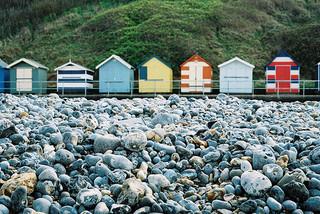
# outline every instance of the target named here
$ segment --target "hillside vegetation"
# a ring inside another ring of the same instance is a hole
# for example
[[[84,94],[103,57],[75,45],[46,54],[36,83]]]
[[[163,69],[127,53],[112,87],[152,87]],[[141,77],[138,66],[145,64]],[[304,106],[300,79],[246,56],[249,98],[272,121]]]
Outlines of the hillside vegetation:
[[[26,57],[35,59],[53,69],[69,59],[87,66],[93,68],[101,61],[112,54],[118,54],[135,66],[139,65],[147,56],[156,55],[172,65],[177,77],[179,65],[192,54],[198,53],[208,60],[214,67],[217,75],[217,65],[234,56],[238,56],[256,65],[255,79],[263,76],[263,68],[271,59],[274,54],[281,49],[288,50],[303,67],[302,73],[304,78],[311,78],[315,72],[315,65],[320,59],[320,3],[316,0],[171,0],[137,0],[133,1],[123,0],[72,0],[23,0],[5,0],[9,6],[2,8],[0,12],[5,11],[7,18],[2,15],[0,19],[2,24],[0,38],[0,57],[10,62],[20,57]],[[13,2],[24,2],[29,11],[21,14],[22,7]],[[41,5],[46,3],[54,6],[45,9]],[[22,20],[16,23],[14,19],[18,17]],[[39,14],[32,19],[32,14]],[[62,3],[67,6],[61,8]]]

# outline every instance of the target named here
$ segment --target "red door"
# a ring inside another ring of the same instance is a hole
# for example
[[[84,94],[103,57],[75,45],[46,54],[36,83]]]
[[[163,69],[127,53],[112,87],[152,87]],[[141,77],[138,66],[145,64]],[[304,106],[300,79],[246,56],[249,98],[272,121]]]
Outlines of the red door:
[[[277,66],[276,69],[276,85],[278,91],[279,89],[279,92],[290,92],[290,74],[291,66]]]

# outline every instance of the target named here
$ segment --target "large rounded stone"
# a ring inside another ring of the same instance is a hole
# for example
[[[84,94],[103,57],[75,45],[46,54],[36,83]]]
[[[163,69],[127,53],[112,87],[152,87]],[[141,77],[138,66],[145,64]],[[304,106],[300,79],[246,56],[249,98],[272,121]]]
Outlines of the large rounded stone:
[[[152,175],[154,174],[148,176],[148,182],[150,186],[155,192],[159,192],[162,188],[168,187],[170,185],[170,181],[163,175],[159,174],[156,174]]]
[[[253,152],[253,168],[257,170],[262,169],[264,165],[269,164],[275,163],[276,160],[274,154],[268,149],[263,150],[265,151],[261,150],[257,150]]]
[[[153,126],[154,125],[158,124],[165,125],[171,124],[177,122],[180,118],[179,116],[175,114],[164,113],[160,113],[158,114],[153,118],[151,122],[152,122]]]
[[[85,207],[89,208],[93,207],[98,203],[101,201],[102,196],[101,192],[97,189],[82,189],[77,195],[76,199],[78,203],[84,206]]]
[[[121,145],[121,143],[120,139],[115,136],[111,134],[110,134],[102,136],[100,135],[99,135],[95,138],[93,146],[94,146],[94,152],[97,153],[104,153],[109,150],[114,150]]]
[[[145,134],[141,132],[137,132],[133,133],[130,133],[126,136],[123,139],[124,147],[129,150],[131,151],[135,151],[136,152],[144,150],[147,144],[147,138]]]
[[[75,157],[74,157],[73,153],[72,153],[69,151],[65,149],[62,149],[58,150],[55,154],[55,158],[56,162],[60,163],[64,165],[69,165],[73,162],[75,161]]]
[[[38,177],[39,180],[42,181],[47,180],[54,181],[58,181],[59,179],[54,169],[52,168],[48,168],[44,170],[43,170]]]
[[[309,159],[313,162],[317,164],[320,164],[320,146],[318,146],[312,150],[309,155]]]
[[[282,205],[277,201],[273,198],[272,197],[268,197],[267,202],[268,207],[272,210],[275,211],[281,211],[282,207]]]
[[[27,192],[27,188],[24,186],[20,186],[15,189],[16,190],[12,193],[11,198],[11,207],[13,212],[15,213],[19,213],[23,211],[27,206],[28,205]]]
[[[244,172],[241,176],[241,185],[246,192],[248,194],[252,196],[261,196],[265,194],[267,190],[269,190],[272,186],[272,184],[270,180],[264,175],[257,171],[246,171],[248,172]]]
[[[279,165],[275,164],[268,164],[263,166],[263,171],[264,175],[266,175],[271,181],[271,182],[275,183],[279,181],[282,178],[283,174],[283,170]]]
[[[33,193],[35,186],[37,182],[37,177],[35,173],[33,173],[29,172],[31,173],[27,173],[17,174],[13,175],[8,181],[5,181],[0,190],[0,194],[4,194],[10,196],[13,191],[17,189],[16,188],[20,186],[24,186],[27,187],[27,190],[29,194]]]
[[[309,197],[309,191],[304,184],[299,182],[293,181],[292,181],[288,183],[284,185],[283,184],[283,189],[287,196],[292,199],[296,201],[304,201],[308,199]]]
[[[38,212],[42,212],[48,214],[49,214],[50,206],[51,206],[51,202],[48,200],[44,198],[39,198],[33,201],[33,206],[34,210]]]
[[[257,203],[253,200],[248,200],[244,202],[240,205],[239,209],[240,207],[240,210],[246,213],[253,213],[257,208]]]
[[[318,213],[320,212],[320,196],[314,196],[316,197],[311,197],[307,200],[304,203],[304,207],[306,211],[312,211]]]
[[[120,155],[108,154],[107,154],[103,156],[103,161],[110,166],[116,169],[122,169],[127,170],[129,171],[133,169],[133,165],[131,161],[125,157]]]

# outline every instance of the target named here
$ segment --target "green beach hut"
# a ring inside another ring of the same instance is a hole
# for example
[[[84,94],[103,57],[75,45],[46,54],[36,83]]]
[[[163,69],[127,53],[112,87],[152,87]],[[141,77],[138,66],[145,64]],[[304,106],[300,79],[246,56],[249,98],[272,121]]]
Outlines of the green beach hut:
[[[8,67],[10,70],[10,92],[13,93],[47,93],[47,73],[49,69],[45,66],[35,61],[26,58],[22,58],[10,64]]]

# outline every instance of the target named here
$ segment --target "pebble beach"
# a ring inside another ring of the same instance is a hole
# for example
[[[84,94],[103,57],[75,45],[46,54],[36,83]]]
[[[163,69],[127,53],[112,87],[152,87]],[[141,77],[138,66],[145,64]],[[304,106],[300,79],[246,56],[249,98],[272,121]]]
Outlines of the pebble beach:
[[[172,95],[167,99],[163,97],[126,99],[106,98],[95,100],[89,100],[85,98],[61,98],[55,94],[44,96],[28,95],[19,97],[7,94],[0,94],[0,214],[18,213],[29,214],[85,214],[132,213],[136,214],[157,213],[220,213],[224,214],[235,213],[320,213],[320,102],[313,101],[301,102],[267,102],[260,100],[248,100],[220,94],[214,99],[204,98],[189,98]]]

